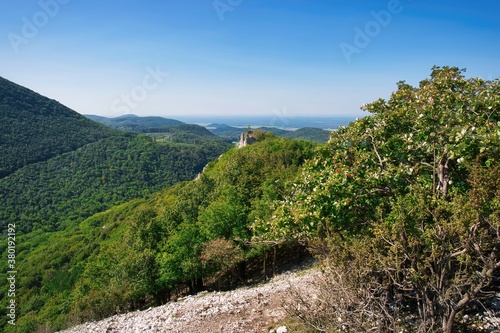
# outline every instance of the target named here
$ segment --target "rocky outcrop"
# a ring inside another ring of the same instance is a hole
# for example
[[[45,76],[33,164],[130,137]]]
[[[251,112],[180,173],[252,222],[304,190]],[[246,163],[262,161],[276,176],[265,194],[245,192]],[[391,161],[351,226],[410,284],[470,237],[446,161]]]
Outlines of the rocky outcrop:
[[[257,140],[254,136],[252,130],[248,130],[246,133],[242,132],[240,136],[240,139],[237,145],[239,149],[240,148],[241,148],[256,142]]]

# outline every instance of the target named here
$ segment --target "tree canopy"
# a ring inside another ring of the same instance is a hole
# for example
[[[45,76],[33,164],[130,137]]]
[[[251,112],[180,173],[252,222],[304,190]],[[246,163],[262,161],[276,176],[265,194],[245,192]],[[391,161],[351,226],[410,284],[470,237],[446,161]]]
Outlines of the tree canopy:
[[[2,157],[0,161],[0,179],[10,174],[16,170],[26,165],[47,160],[63,153],[73,151],[83,146],[117,134],[115,130],[87,119],[56,101],[45,97],[0,77],[0,150]]]
[[[264,219],[269,214],[268,203],[282,195],[284,183],[294,177],[305,160],[312,156],[314,145],[309,142],[277,138],[267,133],[259,142],[241,149],[233,148],[208,165],[197,178],[108,209],[100,213],[92,213],[93,206],[81,207],[82,212],[92,212],[91,216],[81,219],[79,223],[70,223],[54,232],[48,233],[37,228],[19,238],[18,270],[23,273],[18,286],[20,308],[16,329],[20,332],[31,332],[38,326],[59,329],[68,325],[69,321],[93,320],[117,313],[167,301],[170,296],[185,289],[195,293],[205,282],[220,279],[227,273],[235,279],[241,278],[234,266],[261,253],[245,245],[252,235],[248,227],[257,215]],[[113,159],[114,154],[130,154],[133,161],[141,162],[140,154],[155,153],[153,140],[140,135],[132,141],[123,138],[117,142],[131,145],[126,149],[110,149],[109,158],[103,160],[106,179],[113,180],[114,172],[106,173],[110,163],[119,170],[120,162],[128,159]],[[162,169],[154,164],[149,166],[151,173],[137,170],[137,177],[151,177],[153,189],[157,180],[156,176],[182,169]],[[182,150],[184,157],[179,156],[175,150],[165,157],[181,166],[182,158],[190,158],[191,150]],[[113,182],[114,189],[133,190],[132,179],[126,179],[122,189],[119,182]],[[83,164],[82,173],[72,180],[77,183],[86,172],[93,172],[94,168]],[[177,146],[160,142],[168,152]],[[88,185],[68,186],[68,190],[75,191]],[[59,211],[60,215],[71,214],[75,206],[67,210]],[[0,241],[0,251],[6,251],[6,244]],[[132,163],[127,172],[136,170],[133,166],[140,163]],[[79,199],[94,197],[88,192]],[[8,299],[2,298],[0,304],[4,304]],[[81,206],[88,202],[80,200]]]
[[[465,309],[481,296],[494,281],[500,267],[500,245],[496,230],[500,226],[498,184],[500,165],[500,82],[464,77],[464,70],[447,67],[434,67],[429,78],[414,87],[399,81],[398,88],[388,100],[380,99],[362,107],[371,114],[331,134],[331,140],[304,167],[301,175],[290,186],[288,196],[274,203],[275,212],[270,220],[256,220],[253,228],[267,239],[294,239],[314,243],[320,240],[328,244],[331,261],[344,268],[339,274],[346,274],[346,279],[356,280],[343,261],[355,267],[367,267],[364,271],[371,280],[362,282],[363,288],[379,287],[386,291],[372,297],[379,300],[385,295],[388,302],[380,302],[378,311],[387,315],[383,322],[398,325],[386,317],[395,318],[394,297],[399,296],[402,301],[399,310],[413,309],[419,319],[413,328],[423,332],[432,328],[451,333],[457,313]],[[346,320],[328,324],[332,331],[346,325],[352,327],[357,311],[351,311],[352,316],[338,305],[336,314]],[[360,317],[355,322],[365,328],[374,327],[380,318]],[[354,302],[345,306],[357,309],[368,305]],[[360,253],[371,253],[368,258]],[[352,287],[353,293],[360,285]]]

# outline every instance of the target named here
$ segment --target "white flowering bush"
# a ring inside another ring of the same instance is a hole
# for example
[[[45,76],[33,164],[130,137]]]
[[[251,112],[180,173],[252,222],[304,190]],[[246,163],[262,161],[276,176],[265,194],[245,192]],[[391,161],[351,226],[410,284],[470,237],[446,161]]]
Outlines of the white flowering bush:
[[[317,151],[315,157],[305,165],[301,176],[289,188],[289,195],[274,203],[275,213],[270,219],[255,221],[254,230],[264,231],[259,238],[292,239],[312,243],[325,242],[327,250],[323,250],[337,275],[344,275],[347,282],[350,272],[337,260],[354,260],[361,257],[347,254],[369,249],[374,254],[363,263],[370,273],[367,277],[377,283],[362,282],[367,286],[379,286],[372,296],[387,299],[378,310],[392,316],[397,297],[401,309],[418,318],[412,329],[427,333],[430,329],[451,333],[457,314],[476,301],[498,273],[500,244],[496,232],[500,224],[500,180],[500,86],[498,80],[488,81],[478,78],[466,78],[459,68],[434,67],[430,77],[415,87],[399,81],[398,89],[388,100],[380,99],[361,107],[372,114],[332,133],[329,143]],[[361,305],[352,303],[347,306],[352,310]],[[341,323],[335,327],[342,329]]]

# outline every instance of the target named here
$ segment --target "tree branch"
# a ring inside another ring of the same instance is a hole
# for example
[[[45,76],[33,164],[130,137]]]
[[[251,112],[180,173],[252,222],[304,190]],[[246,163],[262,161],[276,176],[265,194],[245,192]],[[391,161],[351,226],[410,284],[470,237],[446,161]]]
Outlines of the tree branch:
[[[382,172],[384,168],[383,162],[376,146],[374,138],[370,133],[369,136],[371,138],[371,142],[378,159],[379,160],[380,170]]]

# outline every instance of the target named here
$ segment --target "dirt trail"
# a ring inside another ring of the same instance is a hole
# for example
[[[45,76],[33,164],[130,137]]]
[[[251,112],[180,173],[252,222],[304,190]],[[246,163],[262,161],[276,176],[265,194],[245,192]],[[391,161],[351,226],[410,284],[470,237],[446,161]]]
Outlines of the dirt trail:
[[[108,333],[138,333],[179,332],[200,333],[223,332],[269,332],[275,330],[283,332],[288,331],[284,328],[287,315],[283,307],[284,303],[289,296],[287,291],[291,285],[300,289],[314,297],[316,292],[312,282],[317,270],[311,268],[306,270],[297,270],[284,273],[279,275],[267,282],[250,287],[245,287],[225,292],[203,292],[199,294],[182,298],[175,302],[171,302],[163,306],[114,316],[98,322],[86,323],[62,332],[67,333],[93,333],[97,332]]]

